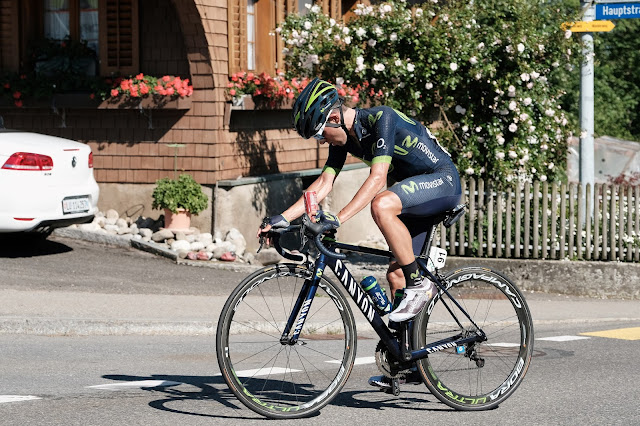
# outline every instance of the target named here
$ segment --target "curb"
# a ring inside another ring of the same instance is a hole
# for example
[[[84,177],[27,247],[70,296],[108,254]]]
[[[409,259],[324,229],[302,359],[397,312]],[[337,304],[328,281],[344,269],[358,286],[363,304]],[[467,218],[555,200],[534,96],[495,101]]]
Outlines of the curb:
[[[182,322],[162,321],[139,321],[104,319],[68,319],[46,318],[13,318],[11,319],[0,319],[0,335],[17,334],[55,336],[78,336],[101,335],[117,336],[132,335],[184,335],[188,336],[199,335],[215,335],[218,322],[186,321]]]
[[[119,247],[132,247],[132,235],[127,237],[125,236],[115,235],[93,232],[89,232],[71,228],[56,228],[53,233],[54,236],[83,240],[89,242],[112,245]]]

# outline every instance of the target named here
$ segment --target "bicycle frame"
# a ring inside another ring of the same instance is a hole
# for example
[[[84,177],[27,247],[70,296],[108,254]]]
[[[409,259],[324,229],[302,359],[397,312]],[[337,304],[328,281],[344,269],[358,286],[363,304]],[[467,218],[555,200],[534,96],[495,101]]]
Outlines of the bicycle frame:
[[[340,259],[320,254],[314,263],[313,277],[305,281],[279,341],[283,344],[295,345],[298,339],[322,276],[327,266],[332,270],[355,303],[388,349],[390,354],[399,361],[412,362],[426,357],[432,353],[443,350],[486,340],[484,333],[475,324],[468,314],[449,293],[440,279],[429,271],[423,259],[418,258],[419,265],[424,270],[440,289],[439,296],[446,294],[476,327],[477,332],[473,335],[465,337],[460,334],[434,342],[423,348],[411,350],[409,333],[413,325],[413,321],[409,321],[402,329],[399,340],[390,330],[376,310],[359,282],[355,280],[346,266]],[[356,252],[366,253],[389,258],[393,256],[390,251],[379,250],[336,242],[332,242],[330,247]],[[457,318],[445,303],[453,318],[459,323]],[[293,335],[288,336],[293,328]]]

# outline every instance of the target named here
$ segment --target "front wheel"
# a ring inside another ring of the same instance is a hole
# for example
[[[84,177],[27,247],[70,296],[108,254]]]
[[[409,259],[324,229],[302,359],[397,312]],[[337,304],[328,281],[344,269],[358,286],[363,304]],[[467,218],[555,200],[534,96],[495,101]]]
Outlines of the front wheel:
[[[226,302],[219,319],[216,338],[218,363],[224,380],[239,400],[250,409],[266,417],[279,419],[305,417],[319,410],[332,400],[345,384],[353,366],[356,352],[356,333],[353,315],[348,304],[337,286],[322,275],[315,297],[309,306],[306,302],[302,309],[306,316],[297,344],[291,345],[280,341],[282,333],[304,283],[312,278],[312,271],[303,265],[280,264],[261,269],[241,282]]]
[[[486,336],[486,341],[440,350],[417,362],[418,370],[428,388],[439,400],[456,409],[463,410],[485,410],[493,408],[509,397],[522,381],[528,369],[533,351],[533,325],[530,311],[522,294],[510,280],[497,272],[483,267],[468,267],[451,272],[443,280],[448,291],[469,315]],[[477,329],[442,290],[420,315],[416,323],[414,339],[419,348],[445,338],[458,335],[465,337],[475,334]]]

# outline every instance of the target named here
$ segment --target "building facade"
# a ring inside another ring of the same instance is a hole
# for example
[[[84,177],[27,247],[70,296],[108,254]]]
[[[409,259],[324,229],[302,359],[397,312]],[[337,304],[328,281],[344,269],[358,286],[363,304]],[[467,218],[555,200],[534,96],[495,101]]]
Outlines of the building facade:
[[[190,79],[194,89],[191,97],[161,104],[105,104],[81,90],[41,99],[25,99],[20,108],[5,98],[0,103],[0,112],[7,128],[21,129],[68,138],[89,144],[94,152],[95,176],[101,187],[100,209],[116,208],[120,213],[154,215],[150,208],[150,194],[156,180],[182,171],[192,174],[213,199],[217,182],[242,177],[272,175],[322,167],[327,154],[326,147],[321,148],[313,141],[302,141],[291,128],[290,109],[251,110],[231,109],[225,92],[231,73],[243,70],[274,74],[282,59],[283,42],[273,31],[286,14],[305,10],[304,0],[0,0],[0,69],[4,74],[21,73],[27,79],[39,65],[32,54],[32,45],[43,39],[85,40],[97,53],[95,63],[87,71],[101,76],[146,74],[159,77],[167,75]],[[337,0],[323,0],[320,4],[325,12],[341,20],[355,4]],[[208,210],[195,222],[205,230],[211,225],[214,214]]]

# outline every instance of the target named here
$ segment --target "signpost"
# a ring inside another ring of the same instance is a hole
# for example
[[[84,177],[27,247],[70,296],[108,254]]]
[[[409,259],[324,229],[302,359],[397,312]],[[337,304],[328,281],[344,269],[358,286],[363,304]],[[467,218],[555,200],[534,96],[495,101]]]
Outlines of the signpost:
[[[616,25],[611,21],[580,21],[578,22],[568,22],[563,24],[562,27],[563,30],[570,30],[573,32],[608,32],[612,30]]]
[[[619,19],[640,18],[640,3],[612,3],[604,4],[600,3],[595,5],[596,19]]]
[[[562,29],[582,33],[581,38],[583,45],[584,60],[581,67],[580,98],[580,124],[581,128],[580,141],[580,183],[585,187],[588,183],[591,187],[591,197],[593,197],[594,173],[594,65],[593,32],[609,32],[616,26],[610,19],[619,19],[640,18],[640,3],[626,0],[581,0],[581,5],[583,12],[582,21],[573,23],[564,23]],[[591,217],[593,210],[586,213]]]

